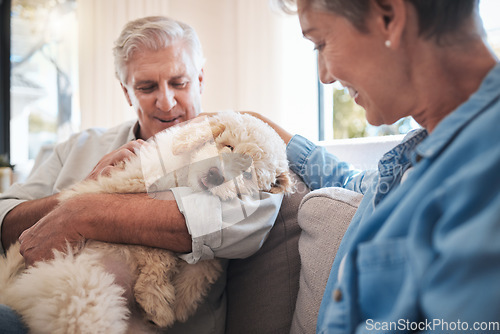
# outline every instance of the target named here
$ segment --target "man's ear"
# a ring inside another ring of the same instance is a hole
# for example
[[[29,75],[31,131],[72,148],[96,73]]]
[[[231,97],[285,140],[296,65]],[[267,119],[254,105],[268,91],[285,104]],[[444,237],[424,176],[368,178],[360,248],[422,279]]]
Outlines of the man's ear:
[[[129,105],[130,106],[132,106],[132,103],[127,89],[121,82],[120,84],[122,89],[124,93],[126,98]]]
[[[200,71],[200,72],[198,76],[199,83],[200,87],[200,94],[202,94],[204,89],[204,71],[203,67]]]
[[[408,18],[408,6],[412,6],[406,0],[372,0],[371,12],[375,15],[377,28],[381,31],[385,38],[385,40],[390,42],[390,48],[397,48],[400,46],[402,37]]]

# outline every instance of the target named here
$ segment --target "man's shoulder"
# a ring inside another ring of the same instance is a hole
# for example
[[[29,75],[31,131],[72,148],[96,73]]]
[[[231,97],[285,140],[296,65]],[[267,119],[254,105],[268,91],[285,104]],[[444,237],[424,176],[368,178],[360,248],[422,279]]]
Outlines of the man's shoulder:
[[[80,151],[84,151],[89,149],[96,150],[104,150],[104,153],[117,148],[129,141],[135,139],[133,136],[133,128],[137,121],[130,120],[111,128],[95,127],[86,129],[74,134],[67,140],[56,145],[54,149],[64,156],[75,150]]]
[[[84,130],[75,135],[80,135],[85,134],[95,136],[100,136],[126,134],[128,135],[137,122],[137,120],[129,120],[110,128],[100,127],[92,127]]]
[[[68,139],[67,143],[74,143],[75,141],[79,141],[89,139],[100,140],[104,140],[107,138],[113,139],[119,137],[129,137],[133,132],[132,130],[137,122],[136,120],[131,120],[122,123],[116,126],[110,128],[100,127],[93,127],[85,129],[79,132],[74,134]]]

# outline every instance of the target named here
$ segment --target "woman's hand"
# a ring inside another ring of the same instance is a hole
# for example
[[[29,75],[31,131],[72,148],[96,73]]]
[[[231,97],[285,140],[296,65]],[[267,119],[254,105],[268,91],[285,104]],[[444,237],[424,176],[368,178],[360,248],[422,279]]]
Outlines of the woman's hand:
[[[93,180],[97,179],[101,175],[109,175],[113,169],[122,168],[121,163],[127,160],[136,155],[136,151],[138,151],[146,142],[141,139],[137,139],[139,140],[129,142],[116,150],[109,153],[104,156],[97,164],[91,172],[87,177],[86,180]]]

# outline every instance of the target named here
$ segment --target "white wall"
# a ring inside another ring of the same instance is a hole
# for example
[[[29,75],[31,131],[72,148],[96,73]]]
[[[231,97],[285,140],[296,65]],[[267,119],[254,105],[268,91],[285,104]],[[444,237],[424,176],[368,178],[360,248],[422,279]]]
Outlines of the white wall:
[[[80,104],[82,116],[81,127],[101,126],[110,127],[135,116],[126,104],[117,80],[114,76],[111,48],[122,27],[128,20],[147,15],[167,15],[192,25],[199,34],[207,61],[205,67],[206,88],[202,98],[204,111],[211,112],[228,109],[257,111],[282,125],[291,132],[303,134],[312,139],[317,139],[317,102],[315,57],[310,43],[302,39],[296,16],[273,13],[266,0],[78,0],[80,33]]]
[[[118,81],[115,77],[112,53],[113,42],[118,36],[123,26],[130,20],[143,16],[168,12],[169,0],[78,0],[77,5],[79,29],[79,94],[82,129],[95,126],[110,127],[118,124],[135,116],[127,104]]]

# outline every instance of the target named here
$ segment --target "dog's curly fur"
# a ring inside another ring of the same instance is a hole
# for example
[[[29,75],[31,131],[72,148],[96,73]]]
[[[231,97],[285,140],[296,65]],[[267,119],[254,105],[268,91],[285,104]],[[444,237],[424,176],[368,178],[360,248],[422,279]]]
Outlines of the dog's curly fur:
[[[23,258],[19,254],[19,244],[12,246],[0,263],[0,302],[8,305],[21,314],[33,333],[125,333],[154,332],[159,328],[169,327],[176,321],[185,321],[193,314],[213,283],[217,280],[222,270],[218,260],[201,261],[195,264],[188,264],[169,251],[141,246],[111,244],[88,240],[81,250],[68,249],[64,252],[54,252],[55,259],[38,263],[25,270]],[[123,168],[107,176],[101,176],[95,181],[83,181],[60,194],[61,202],[84,193],[141,193],[148,192],[152,195],[176,186],[188,186],[199,191],[208,191],[224,200],[264,191],[289,193],[293,186],[289,176],[284,143],[268,125],[254,117],[233,112],[222,112],[203,121],[171,128],[159,133],[151,140],[129,161],[123,163]]]

